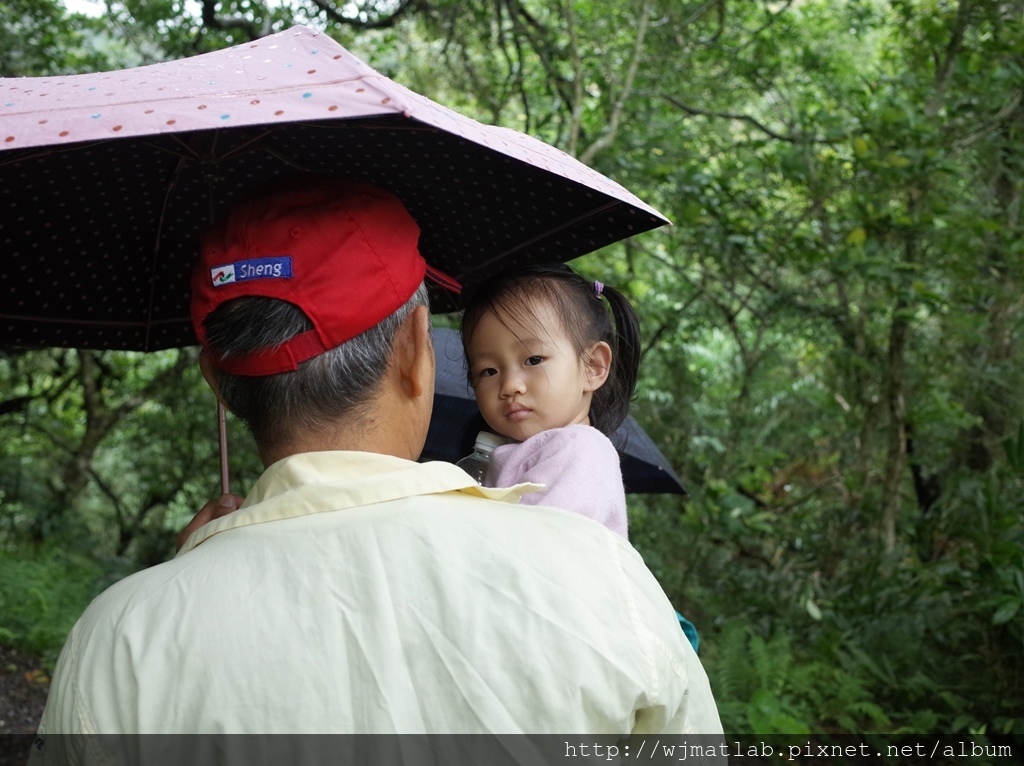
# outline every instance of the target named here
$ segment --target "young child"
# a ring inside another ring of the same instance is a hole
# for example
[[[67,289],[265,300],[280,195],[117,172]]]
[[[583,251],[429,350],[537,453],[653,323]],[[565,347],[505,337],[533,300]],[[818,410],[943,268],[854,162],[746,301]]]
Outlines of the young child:
[[[627,538],[626,505],[618,453],[608,437],[625,420],[636,384],[640,358],[639,323],[631,304],[618,290],[583,278],[562,264],[526,267],[491,280],[470,298],[463,317],[462,334],[470,378],[482,416],[492,430],[512,441],[493,450],[486,485],[505,486],[527,481],[545,485],[545,490],[523,496],[522,503],[564,508],[594,519]]]

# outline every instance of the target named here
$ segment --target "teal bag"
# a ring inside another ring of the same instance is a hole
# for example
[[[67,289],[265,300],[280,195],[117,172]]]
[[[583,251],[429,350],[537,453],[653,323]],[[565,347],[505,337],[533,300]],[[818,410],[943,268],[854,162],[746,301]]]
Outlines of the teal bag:
[[[675,613],[681,628],[692,646],[695,652],[699,651],[700,639],[696,627],[687,619],[677,611]]]

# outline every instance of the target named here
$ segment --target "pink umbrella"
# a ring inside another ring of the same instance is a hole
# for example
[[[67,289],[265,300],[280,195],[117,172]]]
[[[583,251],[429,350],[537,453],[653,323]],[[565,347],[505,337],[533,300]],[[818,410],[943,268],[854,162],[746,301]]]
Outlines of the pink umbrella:
[[[375,184],[396,192],[422,226],[421,248],[428,261],[470,288],[500,268],[534,260],[567,260],[667,222],[665,218],[618,184],[545,143],[510,129],[484,125],[419,96],[376,72],[326,35],[301,26],[227,50],[130,70],[56,77],[0,78],[0,345],[152,350],[195,343],[188,316],[188,277],[198,233],[252,185],[298,171],[326,173]],[[457,310],[457,298],[438,292],[434,311]]]
[[[301,26],[227,50],[130,70],[42,78],[0,78],[0,347],[63,347],[151,350],[195,344],[189,317],[189,278],[198,234],[252,186],[295,172],[318,172],[374,184],[395,192],[422,226],[421,249],[429,263],[471,288],[501,268],[531,261],[565,261],[668,221],[618,184],[549,145],[518,132],[476,122],[412,92],[376,72],[325,35]],[[443,312],[460,308],[452,293],[434,293],[433,310]]]

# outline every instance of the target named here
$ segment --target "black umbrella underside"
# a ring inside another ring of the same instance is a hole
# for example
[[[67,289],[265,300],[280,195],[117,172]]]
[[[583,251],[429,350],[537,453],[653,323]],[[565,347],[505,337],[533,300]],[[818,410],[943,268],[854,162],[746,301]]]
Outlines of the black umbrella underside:
[[[421,251],[430,264],[463,282],[464,294],[501,269],[527,262],[565,261],[664,222],[648,212],[416,120],[395,116],[251,127],[117,139],[39,149],[11,150],[0,155],[0,347],[65,347],[152,350],[195,344],[188,315],[189,275],[199,234],[253,187],[296,172],[324,173],[385,187],[401,198],[422,228]],[[433,310],[442,313],[460,309],[458,296],[438,290],[431,293]]]

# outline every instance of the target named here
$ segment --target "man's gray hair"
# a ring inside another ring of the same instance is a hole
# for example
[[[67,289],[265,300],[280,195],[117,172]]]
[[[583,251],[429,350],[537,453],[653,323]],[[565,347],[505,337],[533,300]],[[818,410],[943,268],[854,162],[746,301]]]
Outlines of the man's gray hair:
[[[390,360],[395,335],[416,306],[428,306],[427,288],[422,284],[409,300],[377,325],[339,346],[300,364],[296,371],[260,377],[235,375],[217,368],[215,375],[221,396],[229,409],[247,425],[258,445],[269,446],[289,438],[296,428],[314,432],[345,416],[358,417],[378,390]],[[292,304],[273,298],[247,297],[229,301],[210,314],[205,323],[209,349],[214,355],[222,358],[248,354],[278,345],[296,335],[311,329],[312,325],[303,312]]]

